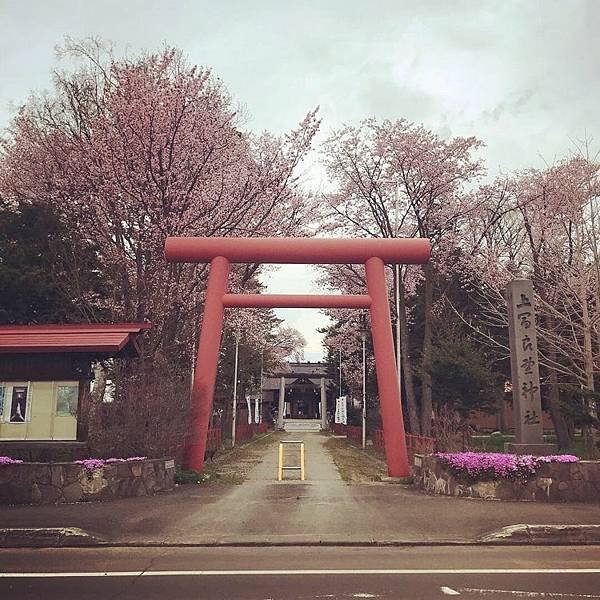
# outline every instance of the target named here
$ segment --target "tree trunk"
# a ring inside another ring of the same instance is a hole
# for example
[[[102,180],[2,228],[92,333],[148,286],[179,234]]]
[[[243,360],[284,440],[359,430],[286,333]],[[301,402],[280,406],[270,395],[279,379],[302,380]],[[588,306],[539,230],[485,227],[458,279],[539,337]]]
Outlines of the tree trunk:
[[[585,391],[592,394],[595,390],[594,379],[594,368],[592,342],[592,329],[587,299],[586,288],[582,282],[580,299],[582,310],[583,342],[583,354],[585,377]],[[590,458],[596,457],[598,453],[597,437],[597,429],[596,425],[598,418],[596,404],[593,398],[586,398],[585,401],[590,416],[594,421],[594,425],[584,427],[584,434],[587,453]]]
[[[88,398],[87,417],[88,439],[88,445],[93,446],[96,442],[97,438],[101,435],[102,425],[99,414],[106,388],[107,378],[107,372],[103,362],[98,362],[93,366],[94,378],[94,382],[93,391],[90,392]]]
[[[551,369],[549,375],[549,383],[548,406],[555,431],[559,448],[563,450],[574,447],[574,439],[572,435],[567,421],[560,408],[560,394],[556,369]],[[555,358],[551,356],[550,358],[555,361]]]
[[[401,360],[404,386],[406,397],[406,402],[409,420],[410,432],[415,435],[420,435],[421,431],[421,427],[418,408],[415,394],[412,361],[410,354],[409,334],[408,327],[406,309],[404,284],[400,276],[399,287],[399,308],[400,332]]]
[[[424,309],[424,331],[422,351],[421,378],[422,384],[421,407],[421,431],[422,435],[431,436],[432,414],[432,389],[431,366],[432,340],[432,325],[433,285],[433,273],[431,265],[427,264],[424,268],[425,274]]]
[[[499,406],[497,420],[497,427],[498,431],[502,432],[502,433],[506,431],[507,427],[506,423],[505,406],[506,403],[504,395],[500,398],[498,406]]]
[[[549,392],[547,397],[549,410],[555,431],[559,448],[563,450],[574,446],[574,438],[572,434],[572,428],[569,428],[569,424],[562,411],[560,405],[560,394],[557,371],[553,367],[548,367],[549,371]],[[555,329],[555,323],[553,317],[546,317],[546,326],[548,331],[553,333]],[[549,348],[548,353],[548,357],[551,364],[557,362],[557,354],[555,350]]]

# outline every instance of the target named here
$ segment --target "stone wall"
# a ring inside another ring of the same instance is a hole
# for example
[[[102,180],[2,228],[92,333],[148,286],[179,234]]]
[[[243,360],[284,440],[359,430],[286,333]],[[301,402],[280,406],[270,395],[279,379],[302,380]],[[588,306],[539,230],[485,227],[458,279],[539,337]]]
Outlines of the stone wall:
[[[581,461],[577,463],[546,463],[541,465],[535,476],[526,481],[500,480],[471,483],[461,482],[452,474],[433,456],[422,456],[416,455],[413,470],[416,486],[431,494],[502,500],[518,500],[548,502],[593,502],[600,503],[600,461]]]
[[[0,504],[51,504],[86,501],[102,501],[117,498],[147,496],[161,491],[172,490],[174,486],[175,465],[173,460],[159,459],[148,459],[144,460],[110,464],[90,472],[81,465],[73,463],[23,463],[7,465],[0,465]]]

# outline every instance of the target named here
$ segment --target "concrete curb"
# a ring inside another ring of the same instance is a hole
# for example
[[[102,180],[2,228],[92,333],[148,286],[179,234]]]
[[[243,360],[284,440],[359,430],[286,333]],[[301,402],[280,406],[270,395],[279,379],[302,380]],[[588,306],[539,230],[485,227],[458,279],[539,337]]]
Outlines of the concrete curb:
[[[409,476],[405,477],[381,477],[380,482],[383,483],[401,485],[412,488],[413,486],[413,478]]]
[[[0,548],[36,548],[69,547],[97,546],[102,544],[103,540],[86,532],[80,528],[72,527],[66,528],[4,528],[0,529]]]
[[[508,545],[526,544],[537,545],[591,545],[600,544],[600,525],[594,524],[564,525],[543,525],[517,524],[505,527],[480,537],[479,542],[483,544]]]
[[[194,542],[138,541],[106,541],[79,528],[10,528],[0,529],[0,548],[58,548],[81,547],[97,548],[122,547],[255,547],[428,547],[451,546],[521,546],[600,545],[600,525],[539,525],[518,524],[502,528],[474,539],[436,540],[380,540],[366,539],[362,540],[334,539],[321,540],[312,538],[289,540],[266,539],[260,540],[222,540],[216,539]]]

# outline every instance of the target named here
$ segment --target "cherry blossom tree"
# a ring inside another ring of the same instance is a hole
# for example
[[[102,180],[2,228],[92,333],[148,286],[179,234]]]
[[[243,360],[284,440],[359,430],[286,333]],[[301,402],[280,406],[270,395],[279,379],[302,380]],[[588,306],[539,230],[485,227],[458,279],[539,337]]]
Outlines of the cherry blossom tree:
[[[273,311],[268,309],[228,309],[226,315],[219,365],[215,403],[216,410],[221,416],[221,422],[230,422],[233,396],[236,389],[238,404],[248,392],[255,393],[260,390],[261,375],[285,369],[287,364],[286,359],[296,360],[302,357],[304,347],[306,343],[302,335],[294,328],[283,326],[282,321],[275,316]],[[237,375],[237,386],[234,386],[234,379]],[[237,353],[238,361],[234,360]]]
[[[0,169],[0,192],[8,199],[46,201],[70,219],[98,249],[103,270],[109,275],[112,288],[111,307],[113,319],[150,320],[153,324],[145,352],[172,352],[182,345],[188,347],[200,313],[207,270],[204,265],[166,265],[162,254],[166,236],[218,236],[299,235],[310,218],[311,203],[299,186],[297,167],[307,152],[319,123],[314,112],[309,113],[296,130],[282,137],[244,133],[241,118],[221,81],[209,69],[188,65],[178,50],[170,49],[121,61],[92,43],[70,44],[64,49],[67,56],[80,60],[80,68],[72,73],[55,73],[55,90],[51,95],[35,97],[21,108],[3,145]],[[238,267],[238,278],[242,283],[254,274],[258,266]]]
[[[599,233],[597,215],[600,165],[587,157],[579,155],[562,161],[544,170],[530,169],[480,189],[479,211],[471,214],[463,238],[469,242],[463,245],[465,270],[479,283],[473,289],[479,300],[480,310],[474,326],[484,339],[506,353],[506,343],[499,340],[497,333],[507,326],[503,291],[508,281],[515,277],[532,278],[536,295],[541,358],[546,375],[546,397],[559,442],[563,448],[572,444],[561,400],[560,383],[574,385],[579,388],[590,418],[585,428],[590,446],[593,442],[591,424],[598,424],[594,376],[599,366],[598,328],[599,314],[597,241]]]
[[[431,360],[433,329],[434,271],[446,268],[446,258],[454,247],[455,236],[467,214],[475,208],[472,204],[473,196],[465,192],[482,173],[482,162],[473,156],[482,144],[474,138],[456,138],[446,141],[425,128],[403,120],[379,122],[370,118],[357,126],[347,126],[334,133],[324,145],[324,162],[336,188],[327,198],[330,211],[326,216],[328,229],[344,235],[366,237],[425,237],[431,240],[434,252],[433,261],[422,270],[403,269],[395,283],[399,298],[397,314],[401,327],[402,355],[411,432],[427,434],[431,432],[432,401],[431,388]],[[421,388],[420,411],[412,383],[413,366],[409,354],[409,324],[404,300],[408,289],[415,290],[422,277],[424,326],[421,349]]]
[[[314,210],[314,202],[302,189],[297,168],[307,153],[319,124],[315,111],[309,112],[296,129],[282,136],[245,131],[243,117],[221,81],[208,68],[189,65],[179,51],[171,48],[130,58],[118,58],[96,41],[68,42],[61,53],[74,67],[54,74],[54,88],[50,94],[35,95],[20,109],[0,147],[0,194],[9,204],[35,202],[49,206],[73,227],[96,253],[100,268],[107,281],[109,299],[101,309],[109,320],[153,322],[143,342],[142,364],[129,363],[128,369],[148,374],[155,363],[164,377],[189,377],[198,332],[208,269],[206,265],[166,264],[163,253],[166,236],[302,236]],[[252,285],[260,265],[235,265],[231,285],[239,289]],[[175,422],[185,412],[161,398],[164,420]],[[122,377],[136,379],[130,389],[152,389],[126,370]],[[133,394],[123,394],[123,402],[141,402]]]
[[[326,329],[324,341],[325,347],[331,352],[332,356],[339,356],[340,352],[342,357],[341,363],[342,377],[344,386],[349,392],[351,397],[360,398],[362,393],[362,357],[361,348],[362,344],[360,314],[364,315],[365,327],[369,328],[369,322],[365,313],[340,309],[332,309],[326,311],[333,320],[333,325]],[[368,366],[372,367],[373,362],[372,350],[368,357]]]
[[[282,321],[275,316],[273,311],[269,309],[228,309],[226,313],[225,328],[231,331],[238,338],[255,351],[263,354],[265,369],[284,369],[286,359],[302,360],[303,350],[306,345],[306,340],[296,328],[283,326]]]

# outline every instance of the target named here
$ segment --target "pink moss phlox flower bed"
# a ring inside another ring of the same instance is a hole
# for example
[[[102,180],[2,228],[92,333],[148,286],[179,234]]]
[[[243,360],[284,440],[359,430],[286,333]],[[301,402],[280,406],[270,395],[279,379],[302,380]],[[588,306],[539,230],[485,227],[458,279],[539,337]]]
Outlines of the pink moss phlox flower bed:
[[[14,459],[10,457],[6,456],[0,456],[0,465],[6,465],[22,463],[23,461],[18,459]]]
[[[500,453],[489,453],[462,452],[458,453],[437,453],[433,456],[444,464],[451,472],[461,478],[471,480],[518,479],[525,479],[534,475],[542,463],[574,463],[579,461],[578,457],[571,455],[534,456],[530,455],[520,455]]]
[[[84,466],[86,470],[91,471],[102,468],[108,464],[131,462],[144,460],[148,457],[140,456],[126,458],[91,459],[87,459],[75,461],[75,464],[79,464]]]

